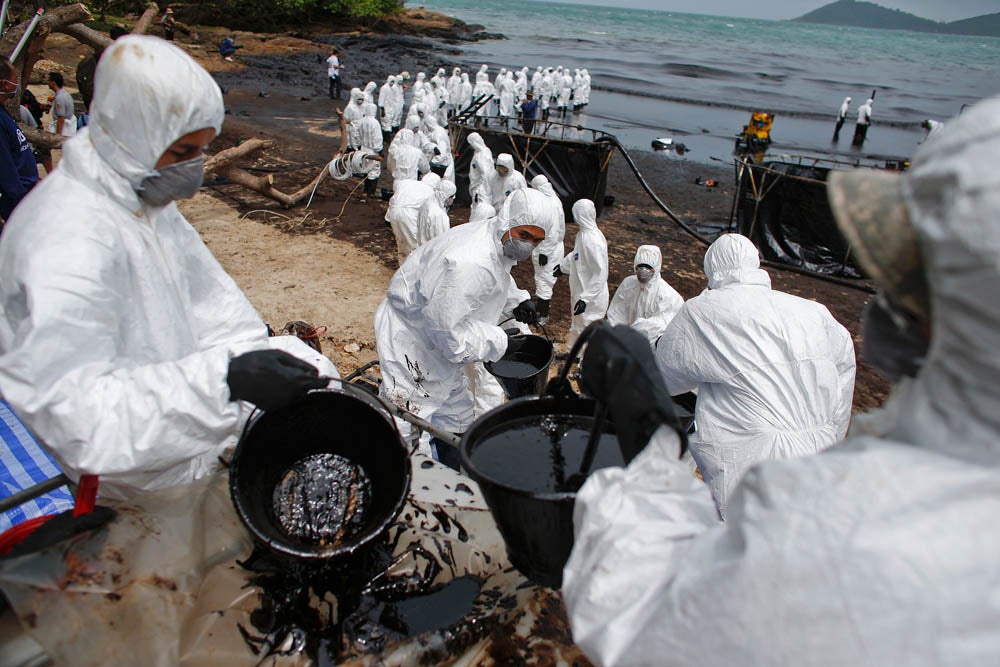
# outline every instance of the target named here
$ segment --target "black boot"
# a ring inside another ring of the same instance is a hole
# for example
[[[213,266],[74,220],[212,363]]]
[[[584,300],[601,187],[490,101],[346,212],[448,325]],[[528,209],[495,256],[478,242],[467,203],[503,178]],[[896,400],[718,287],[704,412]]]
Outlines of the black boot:
[[[378,180],[379,179],[366,179],[364,183],[363,191],[366,196],[375,196]]]
[[[536,300],[535,306],[536,314],[540,323],[544,323],[548,319],[550,308],[550,299],[539,299]]]

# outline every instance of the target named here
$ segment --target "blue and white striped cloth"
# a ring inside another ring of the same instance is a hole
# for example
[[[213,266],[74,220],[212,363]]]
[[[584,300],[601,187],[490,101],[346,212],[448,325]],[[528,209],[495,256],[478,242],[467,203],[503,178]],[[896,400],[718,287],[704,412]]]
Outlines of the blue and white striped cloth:
[[[6,402],[0,399],[0,498],[5,498],[60,474],[61,470],[30,433]],[[60,513],[74,506],[74,500],[67,487],[63,487],[0,514],[0,533],[21,522],[43,515]]]

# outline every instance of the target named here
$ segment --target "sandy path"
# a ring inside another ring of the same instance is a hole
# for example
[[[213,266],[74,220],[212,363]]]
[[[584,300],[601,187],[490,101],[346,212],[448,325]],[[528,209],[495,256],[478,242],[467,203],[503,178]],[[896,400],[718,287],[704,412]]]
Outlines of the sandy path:
[[[326,326],[327,330],[321,339],[324,353],[345,373],[375,358],[373,324],[374,312],[383,298],[392,273],[377,257],[350,243],[324,234],[297,235],[285,233],[266,223],[240,218],[240,214],[228,205],[206,194],[181,203],[181,211],[201,234],[207,246],[243,290],[266,322],[276,329],[293,320],[303,320],[315,326]]]

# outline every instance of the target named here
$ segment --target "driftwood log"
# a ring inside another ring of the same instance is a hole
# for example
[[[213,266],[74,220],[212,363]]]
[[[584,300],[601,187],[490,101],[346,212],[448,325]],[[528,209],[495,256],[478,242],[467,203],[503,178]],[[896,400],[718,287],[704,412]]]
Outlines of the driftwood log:
[[[206,174],[213,173],[227,179],[232,183],[245,187],[278,202],[285,208],[291,208],[308,198],[325,174],[327,167],[323,168],[311,182],[293,193],[286,193],[274,187],[272,173],[265,176],[256,176],[232,163],[274,144],[258,139],[251,139],[238,146],[220,152],[207,159],[205,167]],[[331,160],[344,153],[347,147],[347,134],[346,121],[340,109],[337,110],[341,133],[340,145]]]

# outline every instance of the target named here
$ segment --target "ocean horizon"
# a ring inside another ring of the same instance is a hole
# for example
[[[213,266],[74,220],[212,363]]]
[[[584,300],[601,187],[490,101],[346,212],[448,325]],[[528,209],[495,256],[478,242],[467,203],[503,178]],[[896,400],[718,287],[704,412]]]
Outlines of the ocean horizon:
[[[589,69],[592,79],[591,104],[572,122],[616,135],[624,146],[649,150],[652,139],[667,136],[689,148],[686,159],[704,162],[714,158],[729,161],[735,137],[755,109],[776,114],[770,153],[810,154],[833,159],[908,159],[925,136],[920,124],[924,119],[948,120],[968,105],[1000,93],[1000,39],[846,27],[773,20],[736,18],[526,0],[502,0],[489,4],[470,0],[433,0],[421,6],[504,35],[508,39],[461,44],[459,59],[471,70],[483,63],[489,65],[492,79],[501,68],[548,66]],[[849,147],[857,108],[875,91],[873,126],[861,151]],[[852,97],[851,112],[838,144],[831,141],[835,115],[845,95]]]

